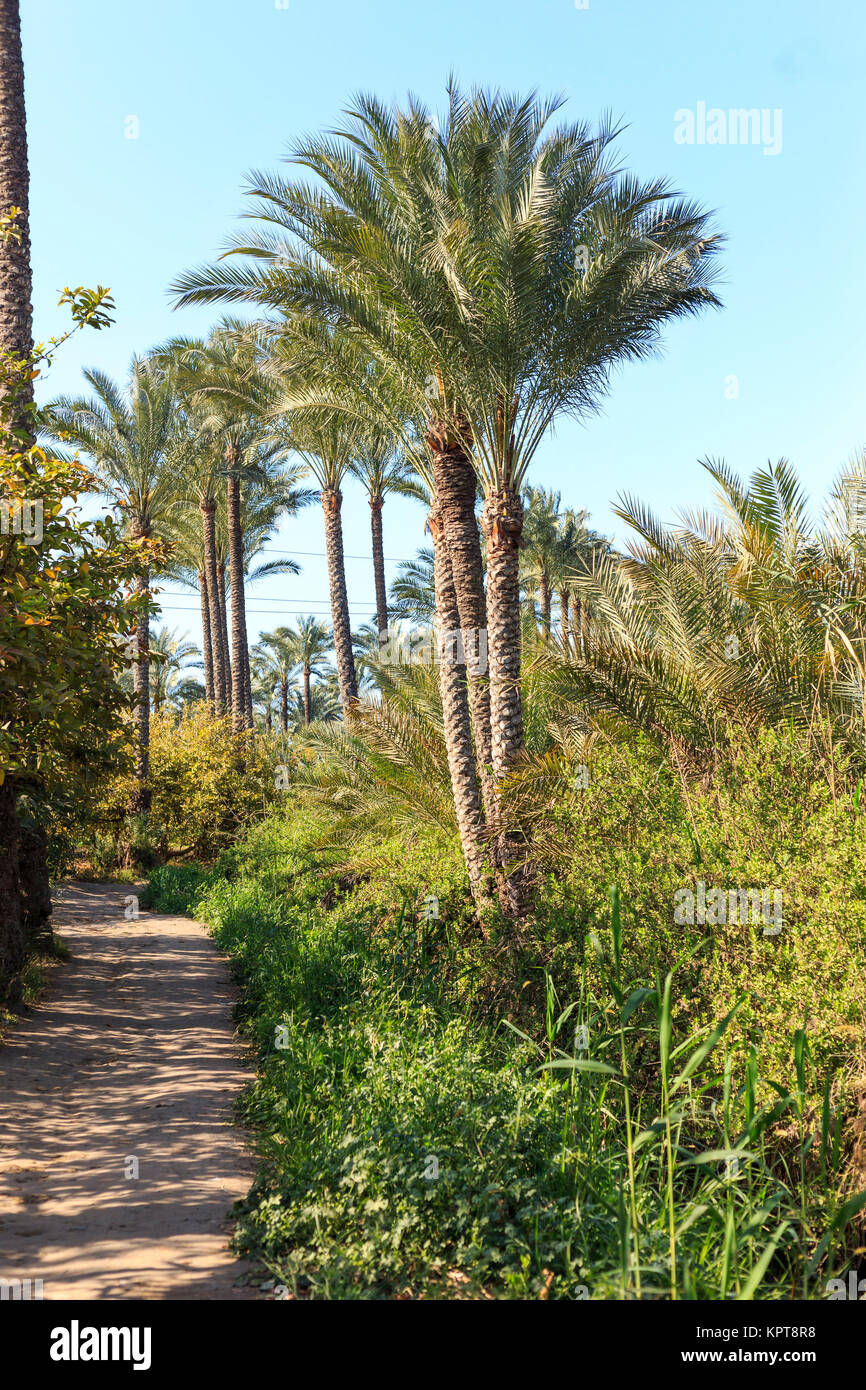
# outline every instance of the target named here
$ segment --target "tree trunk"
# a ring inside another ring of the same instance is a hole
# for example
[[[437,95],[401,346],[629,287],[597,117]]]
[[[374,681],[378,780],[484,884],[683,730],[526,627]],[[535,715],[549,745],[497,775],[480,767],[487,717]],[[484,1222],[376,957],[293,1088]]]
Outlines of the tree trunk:
[[[489,637],[491,721],[493,768],[498,781],[512,769],[516,758],[523,748],[523,726],[520,682],[521,652],[519,549],[523,523],[523,506],[519,495],[510,490],[503,490],[486,498],[482,516],[487,551],[488,583],[487,594]],[[506,876],[506,893],[503,905],[511,917],[524,916],[529,906],[528,880],[521,838],[509,830],[500,839],[502,866]]]
[[[136,627],[135,654],[133,666],[134,718],[136,729],[136,788],[130,799],[129,810],[133,813],[146,813],[150,810],[151,794],[149,780],[150,684],[149,613],[146,609],[141,613]],[[135,587],[137,596],[149,598],[150,570],[147,566],[137,577]],[[136,540],[149,538],[151,529],[147,521],[139,518],[131,526],[131,536]]]
[[[281,727],[283,734],[287,733],[288,727],[288,678],[282,678],[280,684],[280,711]]]
[[[339,490],[323,489],[321,495],[325,525],[326,549],[329,579],[331,611],[341,704],[346,713],[357,699],[357,680],[352,645],[344,562],[341,517],[342,494]]]
[[[23,934],[26,952],[50,952],[52,948],[51,914],[52,910],[50,884],[47,859],[47,838],[44,828],[34,820],[19,824],[18,867]]]
[[[254,725],[251,673],[248,640],[245,633],[244,645],[243,664],[245,699],[245,713],[246,725],[248,729],[253,729]]]
[[[228,607],[226,587],[226,563],[223,559],[219,564],[218,569],[219,588],[218,619],[220,624],[224,661],[225,706],[227,714],[232,712],[232,669],[229,655],[230,651],[228,632],[228,619],[227,615]]]
[[[211,498],[204,498],[200,504],[202,518],[208,617],[208,637],[206,641],[206,649],[210,648],[212,661],[212,696],[216,713],[223,714],[226,709],[225,655],[220,617],[220,592],[217,568],[215,528],[216,501]]]
[[[203,655],[206,701],[212,706],[214,698],[214,678],[207,579],[205,571],[201,570],[197,573],[200,592],[202,630],[203,636]]]
[[[539,587],[541,618],[547,637],[551,632],[551,619],[552,597],[551,589],[547,573],[543,568],[539,576]]]
[[[266,709],[265,718],[265,725],[268,733],[272,733],[272,713],[270,701],[269,702]]]
[[[434,576],[437,641],[439,645],[439,674],[445,743],[458,828],[473,897],[479,903],[489,894],[488,871],[489,846],[484,843],[484,822],[472,736],[465,664],[452,660],[442,660],[444,635],[459,626],[459,613],[451,570],[451,562],[439,515],[432,510],[428,522],[434,545]]]
[[[15,234],[0,240],[0,353],[10,354],[20,360],[27,359],[32,351],[32,326],[29,212],[29,183],[24,82],[18,0],[0,0],[0,214],[8,214],[12,206],[21,209],[9,228]],[[22,382],[18,400],[21,410],[16,412],[16,424],[26,432],[25,450],[33,442],[32,421],[26,407],[33,395],[29,380]]]
[[[567,587],[563,587],[560,591],[559,595],[560,617],[560,634],[563,651],[566,656],[569,655],[569,625],[568,621],[569,593]]]
[[[305,725],[309,725],[311,721],[311,669],[308,665],[303,667],[303,688],[304,710],[304,719]]]
[[[427,439],[433,452],[435,495],[445,541],[448,548],[459,618],[458,627],[463,634],[469,690],[469,699],[484,808],[490,822],[497,819],[495,780],[491,769],[492,759],[490,695],[486,653],[482,644],[489,641],[480,539],[475,514],[476,478],[463,447],[450,445],[437,429],[430,429]]]
[[[20,899],[18,859],[19,853],[19,827],[16,812],[16,797],[12,778],[8,772],[0,787],[0,998],[13,1005],[20,1000],[20,972],[24,958],[24,932]]]
[[[232,655],[232,729],[236,734],[247,727],[247,682],[245,677],[247,645],[244,594],[243,557],[243,538],[240,515],[240,483],[236,473],[230,473],[227,482],[227,521],[229,553],[232,621],[231,651]],[[230,468],[236,460],[232,451],[227,450],[227,461]]]
[[[571,599],[571,643],[574,656],[582,655],[581,632],[582,622],[581,601],[576,593],[572,590]]]
[[[13,206],[21,209],[10,228],[16,235],[0,239],[0,352],[25,362],[32,350],[32,326],[29,215],[29,186],[23,68],[18,0],[0,0],[0,213],[7,214]],[[8,771],[0,787],[0,997],[14,1005],[20,998],[20,971],[25,951],[18,874],[19,832],[14,784]],[[24,432],[19,447],[27,448],[33,443],[32,419],[27,408],[33,398],[29,375],[22,381],[17,378],[16,412],[8,424]],[[14,738],[14,730],[10,725],[6,734]]]
[[[382,513],[384,498],[378,494],[370,498],[373,559],[378,631],[380,644],[387,642],[389,622],[383,548],[383,536]]]

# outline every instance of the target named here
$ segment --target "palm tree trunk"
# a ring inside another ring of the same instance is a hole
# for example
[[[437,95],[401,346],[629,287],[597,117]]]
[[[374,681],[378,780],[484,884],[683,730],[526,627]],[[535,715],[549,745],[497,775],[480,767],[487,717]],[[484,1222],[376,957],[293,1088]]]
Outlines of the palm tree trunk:
[[[149,763],[150,699],[149,613],[146,608],[140,614],[136,628],[135,654],[133,665],[134,719],[136,730],[136,788],[130,800],[129,810],[133,813],[146,813],[150,809]],[[147,566],[137,576],[135,586],[136,596],[149,598],[150,570]],[[150,538],[151,529],[146,519],[138,517],[130,528],[133,540]]]
[[[547,635],[550,636],[551,630],[551,619],[552,597],[551,589],[547,573],[543,568],[539,576],[539,592],[542,623]]]
[[[348,712],[357,699],[357,681],[352,644],[344,562],[341,517],[342,496],[341,491],[327,488],[321,492],[325,526],[326,551],[329,577],[330,598],[340,697],[344,712]]]
[[[280,686],[280,715],[282,732],[286,733],[288,729],[288,678],[286,677],[281,679]]]
[[[214,698],[214,677],[207,578],[205,570],[197,572],[200,592],[202,629],[203,637],[203,654],[206,701],[212,706]]]
[[[442,658],[441,645],[445,635],[459,625],[459,611],[452,577],[450,557],[439,514],[433,510],[428,521],[434,544],[434,580],[437,636],[440,647],[439,675],[446,749],[458,828],[473,897],[478,903],[489,894],[487,859],[490,851],[484,845],[484,821],[472,737],[465,665],[460,662]]]
[[[21,210],[10,228],[18,235],[0,239],[0,352],[23,362],[32,352],[31,276],[29,222],[29,184],[23,68],[18,0],[0,0],[0,213],[5,214],[14,206]],[[16,1004],[21,997],[20,972],[24,956],[24,933],[19,881],[19,830],[13,777],[7,775],[0,786],[0,998]],[[23,440],[14,447],[27,449],[33,440],[31,415],[25,408],[33,398],[29,377],[18,384],[16,418],[7,422],[23,432]],[[6,734],[14,737],[14,730],[10,725]]]
[[[10,354],[20,360],[26,359],[32,351],[32,289],[29,222],[29,182],[23,64],[18,0],[0,0],[0,214],[7,214],[13,206],[21,209],[10,228],[16,235],[0,239],[0,353]],[[33,394],[28,383],[22,383],[24,389],[17,395],[21,413],[17,422],[32,443],[32,422],[26,407]]]
[[[382,513],[384,498],[377,494],[370,498],[372,541],[372,547],[378,628],[380,644],[384,644],[387,640],[389,622],[384,562]]]
[[[305,725],[309,725],[311,721],[311,668],[305,665],[303,669],[303,688],[304,710],[304,719]]]
[[[581,638],[582,618],[580,597],[573,591],[571,597],[571,618],[570,622],[571,632],[571,642],[573,651],[576,656],[581,654],[582,650]]]
[[[427,438],[433,452],[435,494],[445,542],[449,552],[452,578],[458,610],[458,629],[462,631],[469,688],[469,699],[484,808],[490,822],[497,819],[495,782],[492,772],[492,754],[489,686],[486,655],[482,648],[489,640],[480,540],[475,513],[476,478],[464,448],[442,439],[439,431],[431,428]]]
[[[231,645],[232,659],[232,729],[236,734],[247,727],[246,638],[243,563],[243,538],[240,515],[240,483],[236,473],[230,473],[227,482],[227,518],[231,595],[232,627]],[[230,466],[237,461],[232,452],[227,450],[227,460]]]
[[[509,489],[504,489],[486,498],[482,516],[487,552],[488,582],[487,595],[489,636],[491,723],[493,767],[496,778],[501,779],[511,770],[524,742],[520,681],[521,671],[521,650],[519,550],[523,524],[523,507],[520,495]],[[524,916],[529,906],[528,880],[521,838],[509,830],[500,839],[502,866],[506,876],[506,891],[503,906],[511,917]]]
[[[212,663],[212,696],[216,712],[222,714],[226,709],[225,654],[220,614],[220,593],[217,568],[215,526],[216,501],[211,498],[205,498],[199,503],[202,516],[208,620],[207,648],[211,649]]]
[[[230,651],[228,633],[228,607],[226,585],[226,561],[221,560],[218,567],[219,587],[218,620],[220,624],[224,661],[225,707],[228,713],[232,713],[232,669],[229,655]]]
[[[146,610],[140,617],[136,628],[135,653],[133,668],[134,715],[137,737],[135,774],[137,786],[130,803],[130,811],[135,812],[148,812],[150,805],[149,770],[150,685],[149,632],[149,615]],[[150,573],[147,568],[136,580],[136,595],[148,597]]]
[[[271,734],[272,728],[272,711],[270,702],[269,702],[266,709],[265,718],[265,724],[267,732]]]
[[[253,675],[250,669],[250,654],[249,643],[245,637],[243,641],[243,713],[245,717],[247,728],[253,728],[256,722],[253,718]],[[246,621],[246,608],[242,618]]]
[[[560,591],[559,596],[560,618],[560,634],[563,651],[567,656],[569,653],[569,624],[568,620],[569,594],[567,587],[563,587]]]

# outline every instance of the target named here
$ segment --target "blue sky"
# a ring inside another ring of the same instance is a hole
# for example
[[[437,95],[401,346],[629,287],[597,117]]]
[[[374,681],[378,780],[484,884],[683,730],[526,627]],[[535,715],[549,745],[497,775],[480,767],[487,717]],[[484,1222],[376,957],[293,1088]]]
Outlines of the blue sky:
[[[573,0],[431,0],[419,6],[396,0],[125,0],[21,0],[30,146],[35,332],[43,341],[67,326],[56,303],[63,285],[108,284],[117,302],[116,324],[107,332],[77,336],[58,357],[44,392],[77,391],[82,366],[95,365],[123,378],[131,356],[174,332],[203,332],[216,315],[207,309],[172,311],[166,289],[179,270],[214,257],[237,221],[246,171],[277,166],[289,140],[332,123],[359,88],[398,101],[410,90],[440,109],[449,71],[462,82],[567,96],[566,117],[594,119],[607,109],[628,126],[619,141],[620,161],[640,177],[667,176],[676,188],[711,209],[728,242],[723,258],[723,310],[672,327],[659,360],[630,367],[617,376],[601,414],[582,425],[565,422],[537,455],[531,481],[561,490],[565,503],[589,509],[597,529],[623,538],[609,505],[619,491],[639,495],[666,519],[679,508],[710,503],[711,490],[697,459],[720,456],[742,473],[782,455],[794,462],[813,500],[821,497],[841,464],[863,443],[866,294],[864,263],[866,110],[862,99],[866,25],[861,0],[759,0],[698,7],[690,0],[593,0],[579,10]],[[318,507],[283,527],[277,548],[297,554],[304,572],[264,582],[248,594],[251,636],[305,612],[328,613],[324,559],[323,532]],[[674,133],[702,102],[705,112],[758,108],[780,124],[781,143],[678,143]],[[344,509],[352,619],[362,623],[373,613],[368,508],[357,485],[348,484]],[[385,506],[386,555],[409,557],[424,540],[422,508],[396,499]],[[199,638],[196,596],[165,594],[165,620]]]

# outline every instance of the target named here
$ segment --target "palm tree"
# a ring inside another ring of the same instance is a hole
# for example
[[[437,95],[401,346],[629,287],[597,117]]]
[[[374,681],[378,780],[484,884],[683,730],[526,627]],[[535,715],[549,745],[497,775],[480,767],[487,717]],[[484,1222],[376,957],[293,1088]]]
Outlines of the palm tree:
[[[523,493],[524,521],[522,544],[522,564],[538,593],[543,627],[547,635],[551,635],[552,591],[553,573],[556,567],[557,548],[560,535],[559,529],[561,497],[559,493],[549,492],[543,488],[527,487]]]
[[[452,85],[447,119],[440,130],[414,99],[406,110],[387,110],[372,98],[358,98],[346,129],[299,145],[295,157],[323,180],[326,191],[277,178],[255,178],[265,230],[233,248],[252,262],[195,272],[177,285],[183,299],[245,298],[292,313],[316,314],[336,338],[352,335],[381,370],[413,382],[419,408],[427,407],[426,441],[431,453],[439,522],[449,558],[461,629],[473,636],[486,631],[490,658],[489,702],[479,643],[467,664],[474,729],[488,810],[496,814],[496,788],[522,749],[519,552],[523,523],[521,491],[538,445],[559,414],[585,415],[596,407],[616,363],[655,351],[664,322],[718,303],[710,288],[712,258],[718,246],[700,209],[675,198],[661,181],[641,185],[611,168],[609,147],[617,132],[605,123],[595,134],[585,124],[547,131],[558,104],[475,92],[467,99]],[[520,846],[513,837],[503,849],[513,871],[506,907],[518,914],[526,905]],[[488,572],[486,604],[475,510],[476,476],[482,487]]]
[[[349,473],[359,445],[359,433],[345,422],[335,419],[324,422],[305,417],[301,407],[290,415],[292,445],[318,483],[324,521],[334,648],[336,656],[341,702],[345,713],[349,713],[357,698],[358,690],[352,643],[345,570],[341,513],[343,497],[341,484]]]
[[[177,477],[170,463],[177,424],[177,401],[173,376],[145,360],[136,357],[132,364],[129,388],[126,393],[105,374],[90,368],[83,373],[94,394],[89,397],[60,397],[49,405],[41,417],[46,434],[59,441],[71,441],[88,455],[106,496],[125,517],[131,538],[142,539],[166,534],[176,497]],[[143,608],[136,628],[133,673],[137,743],[136,769],[137,789],[130,809],[146,811],[150,804],[149,771],[149,613]],[[137,593],[150,595],[150,569],[146,566],[137,577]]]
[[[303,699],[304,723],[309,724],[313,717],[311,686],[311,675],[321,673],[329,666],[328,655],[333,646],[332,635],[326,625],[312,616],[299,619],[295,628],[281,629],[285,634],[295,661],[300,665],[303,682]]]
[[[251,667],[255,681],[262,693],[269,692],[272,699],[275,693],[279,701],[280,725],[284,734],[288,728],[290,691],[296,687],[298,662],[290,640],[290,634],[286,628],[281,628],[272,633],[263,634],[251,653]]]
[[[410,496],[429,505],[429,493],[419,480],[415,469],[406,455],[397,445],[395,438],[381,430],[371,430],[350,467],[350,472],[361,481],[367,493],[371,514],[372,547],[378,629],[380,634],[387,634],[389,624],[385,574],[382,517],[384,501],[389,494]],[[383,642],[387,640],[386,636],[379,639]]]
[[[392,617],[399,619],[411,619],[421,624],[431,625],[435,616],[434,556],[432,548],[422,547],[417,552],[415,559],[399,562],[397,573],[392,581],[390,595],[390,609]]]
[[[151,637],[150,650],[152,707],[154,713],[158,713],[164,705],[178,699],[186,682],[182,678],[189,669],[202,667],[201,653],[198,647],[186,634],[180,635],[166,627],[162,627]]]
[[[205,341],[174,339],[158,350],[159,359],[177,361],[179,386],[202,413],[201,435],[217,443],[222,451],[225,483],[229,586],[231,591],[231,713],[234,732],[252,727],[253,721],[244,589],[244,551],[242,509],[242,483],[247,487],[266,483],[285,454],[285,446],[270,426],[273,416],[273,388],[258,369],[255,342],[250,337],[247,325],[225,319]],[[200,503],[207,536],[206,546],[211,550],[214,503],[210,497]],[[217,598],[222,612],[222,593]]]

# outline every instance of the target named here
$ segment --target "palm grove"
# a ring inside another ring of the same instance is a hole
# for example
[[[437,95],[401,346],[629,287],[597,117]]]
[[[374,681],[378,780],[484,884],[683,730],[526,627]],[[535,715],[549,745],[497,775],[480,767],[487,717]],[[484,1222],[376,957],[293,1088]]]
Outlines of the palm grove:
[[[194,858],[206,866],[154,870],[174,909],[170,874],[217,875],[215,896],[183,899],[237,941],[223,919],[250,833],[268,851],[299,835],[319,912],[389,879],[388,853],[407,853],[398,926],[420,892],[447,893],[449,845],[459,867],[453,910],[465,933],[439,950],[438,1004],[447,985],[482,1033],[490,1010],[546,1031],[542,1065],[571,1068],[569,1106],[585,1104],[575,1068],[624,1085],[624,1112],[597,1107],[589,1150],[603,1165],[625,1135],[621,1172],[599,1203],[616,1216],[622,1295],[638,1294],[648,1245],[673,1297],[759,1278],[783,1247],[806,1289],[807,1198],[773,1169],[738,1238],[729,1189],[675,1169],[688,1147],[673,1099],[730,1027],[746,1071],[744,1144],[763,1142],[791,1106],[807,1153],[808,1085],[824,1085],[820,1217],[841,1240],[866,1164],[855,1123],[862,1049],[842,1044],[862,1012],[862,779],[866,757],[865,458],[856,455],[833,482],[817,525],[791,465],[780,459],[742,481],[722,460],[704,460],[719,505],[664,525],[640,499],[620,496],[613,510],[632,536],[624,553],[530,472],[538,449],[560,419],[592,416],[620,365],[658,352],[667,323],[713,309],[720,238],[704,211],[658,180],[642,183],[617,166],[615,128],[563,122],[557,102],[448,87],[446,115],[359,96],[337,131],[296,144],[289,174],[251,174],[246,229],[216,264],[185,271],[171,288],[173,305],[214,304],[222,315],[206,337],[171,336],[135,360],[126,384],[89,369],[82,393],[33,403],[27,189],[17,5],[2,0],[4,222],[0,259],[5,494],[45,498],[45,539],[38,547],[0,536],[3,782],[0,786],[0,964],[7,1001],[17,1003],[27,953],[50,948],[48,873],[72,862],[93,824],[123,825],[129,869]],[[782,875],[794,927],[780,942],[691,941],[682,963],[667,906],[685,878],[758,875]],[[268,554],[280,525],[319,506],[329,582],[330,624],[310,615],[250,639],[246,595],[259,578],[298,572],[296,561]],[[368,503],[375,614],[353,632],[341,513],[351,489]],[[386,584],[384,544],[391,496],[414,498],[425,510],[429,543]],[[782,1065],[779,1038],[795,1006],[804,1019],[795,1044],[798,1086],[775,1109],[754,1102],[758,1061]],[[583,1000],[600,1040],[593,1061],[558,1050],[557,970]],[[275,951],[318,950],[317,925],[295,946],[255,897],[262,952],[238,946],[267,1003]],[[154,624],[163,580],[199,592],[202,650]],[[66,291],[76,330],[107,326],[108,292]],[[336,972],[348,990],[358,959],[378,969],[392,908]],[[679,1258],[675,1208],[703,1252],[724,1248],[702,1275]],[[624,986],[620,889],[630,892],[634,983]],[[634,1139],[631,1086],[638,1109],[654,1096],[666,1116]],[[257,1241],[290,1241],[263,1198]],[[758,1259],[755,1238],[776,1203],[788,1214]],[[68,503],[95,494],[110,514],[87,522]],[[676,1078],[670,1061],[708,1028],[715,1029]],[[806,1081],[807,1024],[827,1079]],[[564,1289],[577,1277],[571,1256],[548,1256]],[[845,1166],[838,1206],[829,1218],[829,1173]],[[710,1124],[689,1092],[697,1133]],[[644,1055],[651,1035],[661,1048],[658,1066]],[[655,1008],[656,1033],[633,1020]],[[554,1092],[538,1090],[538,1123]],[[371,1248],[362,1215],[357,1249]]]

